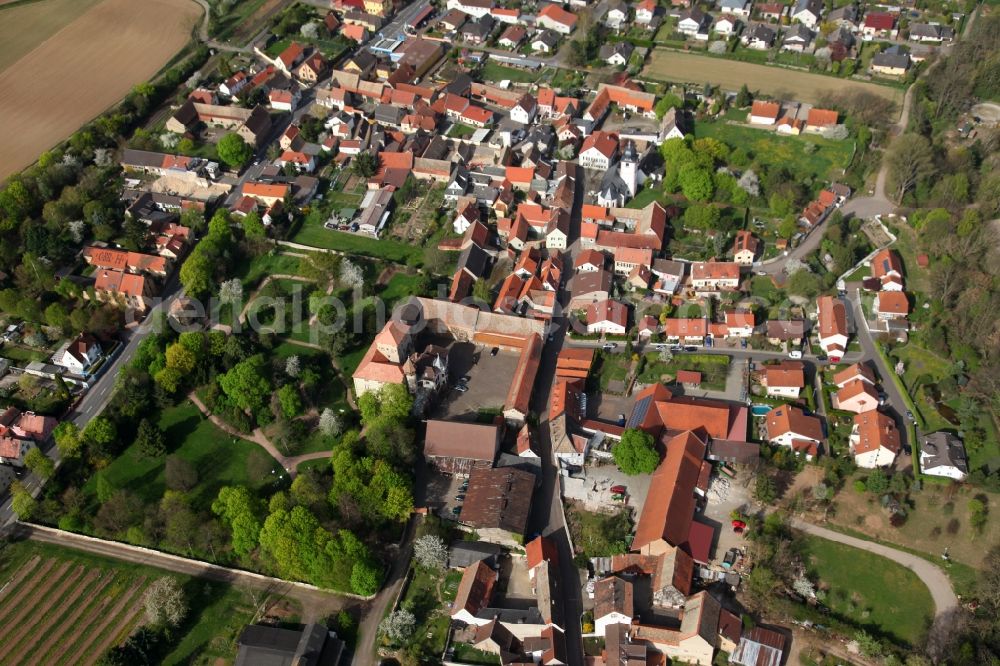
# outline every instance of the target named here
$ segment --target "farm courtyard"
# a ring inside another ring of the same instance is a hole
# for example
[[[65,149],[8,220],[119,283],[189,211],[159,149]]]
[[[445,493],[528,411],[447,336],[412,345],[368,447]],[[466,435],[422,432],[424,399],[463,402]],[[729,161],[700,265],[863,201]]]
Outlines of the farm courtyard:
[[[99,0],[41,0],[33,3],[0,9],[0,85],[0,122],[6,130],[0,136],[0,181],[36,160],[38,155],[76,131],[80,126],[126,95],[135,84],[149,79],[189,41],[192,28],[201,15],[201,7],[189,0]],[[16,12],[17,21],[10,20],[8,12]]]

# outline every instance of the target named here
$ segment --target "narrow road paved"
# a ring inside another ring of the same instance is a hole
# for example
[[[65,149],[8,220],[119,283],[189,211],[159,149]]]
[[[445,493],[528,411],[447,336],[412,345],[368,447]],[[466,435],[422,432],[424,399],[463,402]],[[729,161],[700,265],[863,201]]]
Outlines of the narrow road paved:
[[[286,597],[299,602],[303,609],[303,622],[322,621],[346,606],[364,601],[322,590],[313,586],[261,575],[116,542],[97,539],[55,529],[22,523],[18,523],[14,530],[18,537],[55,545],[136,564],[150,566],[172,572],[206,579],[260,591],[277,598]]]
[[[418,516],[413,515],[407,525],[402,544],[392,561],[392,566],[386,581],[366,611],[359,625],[359,633],[353,663],[361,665],[377,664],[375,649],[378,626],[389,607],[399,595],[411,559],[412,541]]]
[[[913,571],[926,585],[934,601],[936,618],[939,618],[959,604],[947,574],[931,562],[921,557],[884,545],[851,536],[793,518],[791,523],[794,528],[809,534],[885,557]]]

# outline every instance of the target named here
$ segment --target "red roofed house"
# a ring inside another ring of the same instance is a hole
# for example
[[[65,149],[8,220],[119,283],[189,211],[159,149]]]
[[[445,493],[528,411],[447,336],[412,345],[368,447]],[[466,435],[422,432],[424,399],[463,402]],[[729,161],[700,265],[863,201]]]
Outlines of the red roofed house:
[[[596,272],[604,267],[606,260],[605,255],[600,251],[593,249],[588,249],[580,252],[575,261],[574,266],[578,271],[585,272]]]
[[[901,438],[895,422],[890,416],[876,411],[871,411],[855,416],[853,429],[849,439],[851,452],[858,467],[870,469],[892,465],[901,449]]]
[[[760,242],[750,231],[744,230],[737,231],[733,249],[734,261],[737,265],[748,266],[752,265],[756,257],[760,250]]]
[[[24,463],[24,458],[31,449],[48,440],[58,423],[57,419],[49,416],[43,416],[30,412],[22,412],[14,407],[7,407],[0,415],[0,463],[21,467]]]
[[[548,4],[536,15],[536,25],[550,29],[561,34],[568,35],[574,30],[577,20],[577,16],[571,12],[567,11],[557,4]]]
[[[803,363],[799,361],[783,361],[777,364],[765,366],[762,375],[762,383],[767,389],[767,395],[773,397],[781,397],[795,399],[799,397],[801,389],[805,386],[805,376]]]
[[[586,317],[588,334],[599,333],[617,335],[625,335],[627,331],[628,315],[628,309],[626,305],[617,301],[608,299],[588,306]]]
[[[390,320],[375,338],[353,375],[355,395],[359,397],[365,393],[378,390],[388,384],[404,383],[405,379],[403,364],[414,349],[408,325],[398,320]]]
[[[780,104],[774,102],[758,101],[754,101],[752,105],[749,117],[749,123],[754,124],[771,125],[775,124],[780,113],[781,108]]]
[[[458,589],[455,600],[451,608],[451,618],[469,625],[481,626],[489,623],[493,618],[485,619],[476,617],[477,613],[488,606],[492,598],[494,589],[498,579],[498,574],[483,561],[479,561],[465,568]]]
[[[648,494],[637,524],[631,550],[646,555],[663,555],[671,553],[688,540],[695,507],[695,489],[706,450],[706,444],[692,432],[687,431],[670,438],[666,443],[666,453],[653,475]]]
[[[710,292],[737,289],[740,283],[740,266],[733,262],[711,262],[696,262],[691,265],[691,283],[696,292]]]
[[[838,388],[842,388],[854,380],[860,380],[872,385],[876,385],[876,378],[874,373],[868,365],[860,363],[855,363],[840,371],[835,374],[833,379]]]
[[[296,75],[299,79],[308,83],[316,83],[326,72],[328,68],[328,64],[320,52],[316,51],[302,62],[296,70]]]
[[[151,283],[144,276],[115,270],[100,269],[96,272],[93,293],[96,300],[115,304],[119,306],[144,312],[150,307],[153,290]],[[85,298],[89,298],[89,292],[85,292]]]
[[[813,107],[809,110],[804,131],[808,132],[819,133],[825,129],[836,125],[839,117],[837,111],[831,110],[821,109]]]
[[[909,300],[905,292],[899,291],[880,291],[876,295],[873,307],[873,311],[876,315],[878,319],[887,320],[891,320],[906,319],[910,310]]]
[[[879,396],[873,385],[860,379],[855,379],[848,382],[832,396],[832,406],[836,409],[853,412],[858,414],[874,410],[879,406]]]
[[[589,135],[582,144],[578,157],[578,163],[585,168],[605,171],[609,169],[614,158],[618,151],[618,138],[616,134],[598,131]]]
[[[903,276],[903,268],[898,254],[890,249],[883,249],[875,254],[871,260],[870,265],[872,276],[880,280],[884,291],[902,291],[904,287]]]
[[[303,45],[293,41],[286,49],[279,54],[277,58],[273,61],[275,66],[282,70],[286,75],[291,76],[294,70],[305,57],[305,48]]]
[[[365,26],[358,24],[350,24],[342,26],[341,34],[345,37],[359,43],[362,43],[368,40],[369,34]]]
[[[540,535],[525,545],[526,556],[526,560],[529,578],[533,580],[538,567],[547,562],[557,565],[558,561],[557,547],[554,541],[546,537]]]
[[[820,296],[817,301],[818,309],[818,323],[817,330],[820,346],[829,357],[832,362],[839,362],[846,350],[849,337],[849,332],[847,327],[846,308],[844,304],[840,299],[830,296]]]
[[[861,29],[862,34],[865,40],[870,40],[875,37],[883,37],[893,39],[897,36],[898,32],[895,28],[896,21],[895,16],[889,13],[881,12],[868,12],[865,17]]]
[[[767,437],[771,443],[789,447],[798,453],[804,453],[809,461],[818,454],[819,446],[823,440],[823,428],[821,420],[817,417],[806,415],[804,411],[790,405],[785,405],[772,409],[765,418]]]
[[[301,96],[297,89],[293,90],[283,90],[273,89],[268,94],[268,100],[272,109],[291,112],[295,109]]]
[[[692,319],[688,318],[680,318],[678,319],[666,319],[663,324],[664,334],[665,338],[669,341],[673,341],[696,344],[703,344],[705,336],[708,334],[708,322],[703,318]]]
[[[727,337],[744,338],[752,337],[755,326],[755,318],[753,312],[726,311],[725,316],[725,322],[727,329]]]

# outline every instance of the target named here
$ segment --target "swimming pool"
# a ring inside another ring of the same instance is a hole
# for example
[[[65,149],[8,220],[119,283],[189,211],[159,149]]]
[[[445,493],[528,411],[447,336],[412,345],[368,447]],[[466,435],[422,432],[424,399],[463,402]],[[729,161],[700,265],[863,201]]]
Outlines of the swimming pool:
[[[754,416],[764,416],[768,414],[771,410],[773,406],[767,405],[754,405],[751,407],[751,411]]]

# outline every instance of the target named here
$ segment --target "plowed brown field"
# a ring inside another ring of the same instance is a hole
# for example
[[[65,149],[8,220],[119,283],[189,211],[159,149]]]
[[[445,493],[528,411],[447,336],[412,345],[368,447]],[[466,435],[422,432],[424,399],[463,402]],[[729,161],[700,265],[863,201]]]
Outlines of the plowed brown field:
[[[189,41],[194,25],[201,15],[201,8],[191,0],[102,0],[9,65],[0,74],[0,180],[31,163],[43,152],[69,135],[86,122],[122,98],[135,84],[149,79]],[[45,0],[3,12],[34,9],[40,12],[52,11]]]

